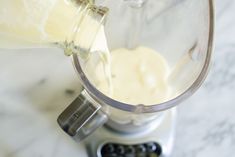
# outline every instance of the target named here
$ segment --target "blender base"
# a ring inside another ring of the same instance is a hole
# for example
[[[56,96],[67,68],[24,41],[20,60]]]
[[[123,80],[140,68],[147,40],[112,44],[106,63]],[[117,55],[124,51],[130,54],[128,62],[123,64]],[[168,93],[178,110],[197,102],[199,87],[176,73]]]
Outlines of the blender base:
[[[115,130],[108,128],[104,126],[98,129],[91,135],[85,139],[82,143],[85,147],[89,157],[120,157],[124,156],[131,157],[140,156],[138,157],[145,156],[155,157],[159,156],[164,157],[169,157],[172,151],[173,144],[174,140],[175,127],[176,121],[176,108],[164,111],[164,116],[161,123],[154,128],[149,131],[148,127],[143,131],[131,134],[129,132],[128,134],[117,132]],[[149,149],[154,149],[151,155],[147,155],[146,153],[150,154],[149,153]]]

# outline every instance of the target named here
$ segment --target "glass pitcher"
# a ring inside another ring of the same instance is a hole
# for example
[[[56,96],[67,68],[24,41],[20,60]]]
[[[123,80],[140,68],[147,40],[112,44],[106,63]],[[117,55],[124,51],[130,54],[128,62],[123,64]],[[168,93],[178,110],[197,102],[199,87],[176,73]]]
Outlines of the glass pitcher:
[[[85,55],[89,49],[96,35],[97,31],[103,24],[105,20],[105,16],[107,11],[107,8],[96,6],[89,0],[49,0],[45,1],[31,0],[26,1],[24,0],[19,0],[17,1],[0,1],[0,48],[11,49],[29,48],[52,47],[61,47],[65,50],[65,54],[68,55],[72,53],[79,53],[79,55]],[[83,38],[87,36],[89,33],[89,38],[84,42]],[[92,27],[87,25],[88,22]]]
[[[144,46],[160,52],[164,57],[168,63],[170,71],[167,80],[172,89],[171,93],[167,100],[159,103],[149,105],[143,104],[129,104],[113,99],[100,91],[97,88],[89,77],[85,68],[86,62],[82,61],[76,54],[71,55],[74,65],[84,89],[81,93],[59,117],[58,122],[65,132],[79,140],[83,139],[94,131],[99,127],[103,125],[110,127],[115,130],[122,132],[133,132],[138,130],[151,123],[156,121],[162,115],[163,111],[175,106],[193,94],[200,86],[204,80],[207,74],[211,58],[214,28],[214,13],[213,0],[106,0],[108,1],[99,0],[94,3],[108,7],[109,12],[105,26],[105,31],[108,43],[108,47],[111,51],[119,48],[134,49],[140,46]],[[97,63],[93,62],[95,68]]]

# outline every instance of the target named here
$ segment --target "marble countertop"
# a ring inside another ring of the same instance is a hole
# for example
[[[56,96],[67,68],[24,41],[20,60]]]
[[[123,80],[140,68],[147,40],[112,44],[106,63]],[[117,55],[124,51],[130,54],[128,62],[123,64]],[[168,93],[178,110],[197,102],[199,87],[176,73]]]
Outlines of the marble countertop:
[[[81,151],[82,146],[77,144],[64,134],[58,126],[56,122],[57,117],[62,110],[77,96],[81,89],[76,75],[69,60],[58,50],[50,49],[46,52],[39,49],[38,50],[0,51],[0,153],[0,157],[60,157],[71,156],[69,157],[85,156],[85,152]],[[235,1],[231,0],[217,1],[217,6],[216,43],[212,68],[206,81],[197,93],[178,107],[178,121],[177,125],[175,146],[172,157],[210,157],[214,156],[227,157],[232,157],[235,153],[235,68]]]

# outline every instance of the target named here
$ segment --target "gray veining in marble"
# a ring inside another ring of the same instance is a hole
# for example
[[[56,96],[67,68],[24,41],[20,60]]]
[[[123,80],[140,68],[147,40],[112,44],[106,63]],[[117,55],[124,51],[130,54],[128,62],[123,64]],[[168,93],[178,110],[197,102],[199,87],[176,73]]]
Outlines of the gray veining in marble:
[[[176,157],[210,157],[214,156],[229,157],[234,156],[235,150],[235,101],[235,52],[235,11],[235,1],[227,0],[222,1],[217,1],[217,9],[216,13],[217,18],[216,27],[216,40],[215,51],[213,57],[213,64],[207,80],[199,91],[179,107],[179,114],[177,130],[176,145],[174,152]]]
[[[37,50],[25,50],[21,52],[9,51],[0,51],[0,157],[60,157],[69,156],[71,157],[84,156],[85,152],[81,149],[82,146],[75,143],[60,130],[56,122],[56,119],[58,115],[70,101],[72,101],[80,90],[80,86],[70,62],[63,54],[60,50],[50,50],[44,51],[39,49]],[[217,0],[217,6],[216,43],[212,67],[208,77],[202,88],[188,100],[178,107],[179,112],[176,136],[176,143],[172,157],[211,157],[215,156],[226,157],[233,157],[235,153],[235,51],[235,0]]]

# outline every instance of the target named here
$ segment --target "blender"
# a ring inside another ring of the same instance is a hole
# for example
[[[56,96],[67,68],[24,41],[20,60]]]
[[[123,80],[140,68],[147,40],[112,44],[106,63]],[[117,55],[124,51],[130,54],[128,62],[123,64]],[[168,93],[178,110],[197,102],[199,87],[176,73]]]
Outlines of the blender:
[[[84,88],[80,95],[64,110],[58,118],[58,122],[62,129],[77,142],[85,146],[88,156],[96,157],[145,157],[170,156],[172,151],[174,139],[174,134],[176,123],[176,110],[175,106],[193,94],[200,86],[206,77],[210,63],[213,44],[214,24],[214,11],[213,0],[103,0],[92,2],[109,8],[109,13],[106,20],[105,29],[109,49],[114,50],[118,48],[134,49],[139,46],[145,46],[158,51],[167,61],[170,71],[168,77],[168,82],[171,87],[171,93],[166,101],[150,105],[142,104],[133,105],[116,100],[104,94],[93,84],[86,71],[84,62],[75,53],[71,56],[75,69]]]

